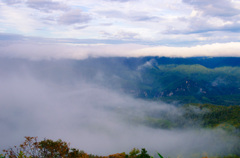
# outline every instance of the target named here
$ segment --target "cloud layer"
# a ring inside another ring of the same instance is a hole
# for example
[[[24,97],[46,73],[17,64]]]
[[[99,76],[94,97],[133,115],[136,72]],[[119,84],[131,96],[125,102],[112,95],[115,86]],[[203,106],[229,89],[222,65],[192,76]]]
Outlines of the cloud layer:
[[[16,145],[22,141],[24,136],[38,136],[39,139],[48,138],[56,140],[60,138],[67,142],[71,142],[71,146],[84,150],[88,153],[103,155],[126,151],[127,152],[134,147],[141,148],[145,148],[152,154],[159,152],[165,156],[169,156],[173,157],[179,154],[185,157],[194,153],[199,153],[206,152],[210,154],[225,154],[227,147],[232,147],[239,141],[235,137],[227,135],[224,131],[218,130],[190,129],[167,130],[151,128],[131,121],[133,119],[146,117],[148,112],[159,112],[170,113],[173,118],[183,113],[174,106],[160,102],[152,102],[135,99],[120,93],[89,82],[84,81],[81,77],[77,78],[68,71],[73,68],[63,61],[60,63],[61,67],[57,67],[51,62],[40,62],[39,68],[33,68],[28,60],[13,60],[10,66],[11,60],[7,62],[1,62],[0,75],[1,75],[0,102],[1,109],[0,114],[1,144],[0,148],[6,148],[10,146]],[[49,66],[49,70],[39,69],[46,64]],[[38,74],[43,72],[42,76]],[[70,82],[69,78],[74,80]],[[67,76],[62,74],[70,74]],[[52,77],[47,76],[51,74]]]
[[[147,0],[101,0],[97,2],[93,0],[82,2],[74,0],[65,1],[61,0],[0,0],[0,33],[13,33],[25,36],[30,36],[50,38],[92,39],[103,40],[115,40],[116,36],[119,41],[129,42],[130,41],[140,45],[139,41],[152,44],[163,45],[167,44],[185,46],[206,44],[213,43],[220,43],[239,42],[240,5],[239,1],[233,0],[223,0],[219,1],[209,0],[177,0],[171,1],[163,0],[159,1]],[[125,34],[132,34],[126,38]]]
[[[85,59],[89,57],[134,57],[149,56],[153,56],[180,57],[193,57],[202,56],[217,57],[221,56],[228,57],[240,57],[240,42],[222,43],[217,43],[204,45],[200,45],[188,47],[182,47],[160,46],[152,46],[140,44],[129,44],[125,43],[121,44],[107,44],[108,41],[100,40],[88,40],[88,42],[74,40],[62,39],[56,40],[52,39],[30,38],[26,38],[22,36],[10,35],[0,35],[0,40],[2,36],[2,40],[0,42],[0,56],[2,57],[21,58],[37,60],[46,59]],[[125,38],[129,38],[133,35],[129,34],[115,36],[125,36]]]

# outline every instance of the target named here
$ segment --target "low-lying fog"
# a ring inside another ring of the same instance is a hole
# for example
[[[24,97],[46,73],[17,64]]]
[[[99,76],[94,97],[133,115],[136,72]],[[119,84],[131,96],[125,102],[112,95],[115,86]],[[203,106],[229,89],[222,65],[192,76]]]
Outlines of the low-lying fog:
[[[231,136],[220,130],[194,129],[174,129],[168,130],[152,128],[132,122],[132,118],[144,118],[149,111],[163,111],[170,112],[173,117],[182,114],[175,106],[159,102],[154,102],[133,98],[121,93],[117,90],[107,89],[100,85],[83,80],[81,78],[75,79],[71,82],[59,82],[58,77],[48,77],[49,73],[45,76],[34,73],[43,70],[33,69],[29,68],[27,64],[20,68],[16,66],[16,70],[6,63],[2,63],[0,70],[0,143],[0,149],[5,149],[12,146],[20,144],[24,140],[24,136],[38,136],[39,140],[46,138],[55,140],[60,139],[71,143],[71,147],[77,148],[90,154],[107,155],[120,152],[128,152],[133,148],[144,148],[153,155],[159,152],[165,156],[171,156],[205,152],[210,153],[224,153],[226,149],[235,145],[239,140]],[[56,67],[56,71],[51,74],[61,73],[61,71],[68,71],[72,68],[60,69]],[[66,79],[76,76],[66,76]]]

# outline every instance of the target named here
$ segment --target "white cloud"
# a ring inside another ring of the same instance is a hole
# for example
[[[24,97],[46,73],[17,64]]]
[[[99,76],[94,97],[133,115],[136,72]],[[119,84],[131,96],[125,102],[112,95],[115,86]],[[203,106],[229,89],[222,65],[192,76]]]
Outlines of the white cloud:
[[[152,56],[180,57],[206,56],[233,56],[240,57],[240,42],[220,43],[201,45],[189,47],[181,47],[159,46],[151,46],[136,44],[101,44],[101,39],[100,41],[96,41],[91,44],[86,44],[90,42],[89,41],[82,45],[81,43],[77,44],[71,44],[72,42],[68,44],[60,43],[54,43],[53,44],[54,40],[49,43],[45,43],[43,39],[42,41],[38,39],[36,40],[40,42],[31,42],[27,41],[23,42],[17,41],[13,42],[5,41],[0,42],[0,56],[11,57],[17,57],[37,60],[42,59],[57,59],[61,58],[80,59],[84,59],[90,57],[129,57]],[[100,44],[93,44],[98,42]]]
[[[144,56],[157,56],[176,57],[185,57],[204,56],[210,56],[214,57],[221,56],[233,56],[240,57],[240,43],[236,42],[234,43],[220,43],[205,45],[201,45],[190,47],[165,47],[167,46],[153,47],[145,48],[138,50],[136,50],[135,54],[140,54]]]
[[[101,0],[97,2],[94,0],[83,1],[71,0],[67,1],[61,0],[32,0],[22,1],[12,0],[8,2],[1,0],[0,10],[1,14],[0,22],[2,33],[17,33],[26,36],[35,36],[55,38],[95,39],[104,39],[115,40],[114,37],[118,32],[122,32],[138,34],[137,39],[139,40],[156,43],[159,41],[167,41],[168,44],[174,43],[178,41],[184,45],[184,39],[186,44],[202,44],[203,40],[206,43],[217,43],[223,41],[212,34],[208,34],[209,38],[205,37],[207,32],[222,32],[221,37],[224,33],[225,42],[232,42],[238,40],[232,40],[233,35],[228,32],[234,32],[239,35],[239,26],[238,22],[240,18],[238,12],[239,3],[235,1],[221,0],[222,4],[212,1],[194,1],[185,0],[184,3],[180,0],[172,0],[174,1],[164,0],[159,1],[153,0],[141,0],[121,1]],[[200,34],[192,37],[185,40],[189,34]],[[101,32],[105,32],[113,36],[102,36]],[[118,36],[122,40],[129,41],[125,36]],[[128,36],[133,38],[130,41],[135,40],[137,36]],[[112,24],[103,26],[103,23]],[[206,6],[210,6],[214,9],[210,9]],[[229,9],[232,9],[230,14]],[[59,25],[60,23],[65,25]],[[225,16],[221,14],[226,14]]]
[[[38,21],[29,16],[28,13],[29,9],[25,10],[24,10],[20,8],[11,7],[6,5],[2,5],[1,7],[0,14],[1,20],[0,20],[5,29],[8,30],[12,31],[13,33],[20,32],[24,34],[28,34],[34,31],[41,25]]]

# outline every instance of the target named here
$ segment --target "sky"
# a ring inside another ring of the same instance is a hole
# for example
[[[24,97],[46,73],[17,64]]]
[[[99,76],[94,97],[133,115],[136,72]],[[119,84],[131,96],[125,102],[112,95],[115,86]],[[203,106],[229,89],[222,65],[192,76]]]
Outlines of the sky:
[[[196,56],[240,56],[240,1],[238,0],[166,0],[90,0],[84,1],[70,0],[0,0],[0,47],[1,55],[20,56],[26,58],[75,58],[80,59],[92,56],[144,56],[148,55],[167,56],[179,56],[183,57]],[[32,52],[32,48],[34,50],[44,49],[44,53]],[[52,53],[52,49],[58,49],[59,53]]]

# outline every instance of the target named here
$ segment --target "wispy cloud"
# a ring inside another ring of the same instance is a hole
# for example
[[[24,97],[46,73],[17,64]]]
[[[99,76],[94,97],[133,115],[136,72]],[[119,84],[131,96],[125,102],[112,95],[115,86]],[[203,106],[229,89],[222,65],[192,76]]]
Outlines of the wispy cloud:
[[[64,4],[50,0],[27,0],[26,4],[27,4],[28,7],[36,9],[43,11],[50,12],[48,11],[55,10],[65,10],[69,8]]]
[[[91,19],[91,18],[87,13],[83,13],[81,10],[77,9],[76,10],[72,10],[63,14],[59,19],[59,23],[62,24],[66,25],[77,24],[86,23],[90,21]]]
[[[109,18],[113,18],[129,20],[136,21],[141,21],[156,22],[160,20],[160,18],[156,16],[147,15],[150,13],[146,12],[139,12],[141,11],[136,12],[130,11],[132,12],[125,13],[119,10],[108,10],[106,11],[101,11],[97,12]]]
[[[183,2],[188,4],[194,6],[194,8],[198,10],[203,12],[204,15],[207,15],[221,17],[230,17],[234,16],[239,15],[240,10],[234,6],[234,2],[233,1],[225,0],[213,1],[215,0],[183,0]]]
[[[134,0],[107,0],[108,1],[119,2],[123,2],[136,1]]]
[[[190,16],[187,16],[179,18],[179,20],[184,21],[186,25],[187,24],[185,28],[181,29],[170,26],[165,33],[176,34],[198,34],[204,36],[205,33],[210,32],[220,32],[224,33],[225,37],[229,37],[232,35],[227,33],[230,32],[235,32],[235,33],[239,32],[239,25],[238,21],[240,20],[240,11],[239,4],[234,1],[223,0],[219,1],[205,0],[193,0],[195,1],[189,0],[183,0],[184,3],[187,4],[193,8],[191,13]]]
[[[112,40],[116,40],[114,35],[126,33],[134,33],[138,36],[118,36],[118,40],[122,37],[121,41],[132,41],[137,39],[145,42],[154,44],[159,43],[159,45],[177,43],[184,45],[215,43],[223,42],[222,38],[215,38],[217,32],[224,38],[224,42],[237,42],[240,40],[239,31],[239,23],[240,17],[239,15],[240,5],[239,1],[222,0],[219,2],[214,1],[198,0],[194,1],[188,0],[178,1],[180,0],[171,1],[163,0],[159,1],[147,0],[102,0],[97,2],[93,0],[85,1],[81,1],[71,0],[67,1],[59,0],[8,0],[0,0],[0,4],[1,8],[0,13],[0,29],[2,33],[13,33],[20,34],[24,36],[37,36],[51,38],[60,38],[85,39]],[[112,36],[103,36],[102,31]],[[206,38],[206,33],[211,33],[208,38]],[[235,32],[234,38],[231,32]]]
[[[233,56],[240,57],[239,50],[240,52],[240,46],[239,42],[219,43],[208,44],[188,47],[159,46],[143,45],[134,40],[131,45],[127,42],[120,44],[118,44],[122,41],[116,41],[116,43],[108,44],[112,41],[104,40],[85,40],[63,39],[57,39],[31,38],[27,38],[23,36],[13,35],[8,35],[4,34],[0,36],[1,41],[0,42],[0,56],[5,57],[17,57],[36,60],[43,59],[84,59],[90,57],[129,57],[152,56],[181,57],[206,56]],[[115,36],[119,38],[123,38],[122,35],[125,38],[132,39],[132,34],[125,34],[123,33]]]
[[[23,2],[22,0],[3,0],[3,2],[9,4],[7,5],[17,4]]]
[[[113,34],[111,34],[107,32],[102,32],[102,35],[105,37],[113,39],[128,40],[134,40],[138,39],[139,35],[140,34],[133,32],[119,31]]]

